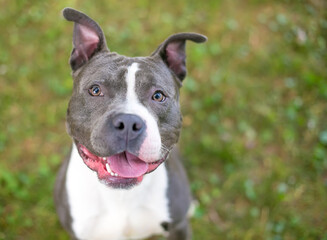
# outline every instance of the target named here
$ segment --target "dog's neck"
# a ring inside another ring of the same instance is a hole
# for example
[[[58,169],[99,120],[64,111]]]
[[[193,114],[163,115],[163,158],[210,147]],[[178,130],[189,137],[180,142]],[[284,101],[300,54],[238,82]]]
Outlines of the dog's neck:
[[[163,229],[159,226],[155,229],[148,231],[141,231],[146,226],[153,226],[153,224],[147,224],[147,221],[163,221],[170,222],[167,194],[168,180],[166,168],[164,164],[160,166],[152,173],[145,176],[143,181],[138,185],[129,190],[123,189],[115,189],[107,187],[99,181],[95,173],[89,170],[82,160],[75,145],[73,147],[71,157],[67,172],[67,179],[66,186],[71,208],[71,214],[74,220],[72,227],[81,239],[94,239],[90,236],[83,235],[86,231],[85,226],[90,226],[90,228],[99,229],[109,236],[117,232],[113,227],[109,228],[105,226],[116,226],[123,227],[122,232],[128,232],[133,236],[139,235],[140,238],[148,237],[141,234],[143,232],[156,232],[163,235]],[[103,212],[103,217],[92,223],[85,224],[90,218],[95,217],[97,212]],[[133,219],[143,215],[145,219]],[[140,211],[144,214],[135,214],[135,211]],[[143,227],[138,229],[137,225],[142,225]],[[151,198],[150,202],[147,198]],[[87,209],[84,208],[88,205]],[[118,206],[124,206],[123,208]]]

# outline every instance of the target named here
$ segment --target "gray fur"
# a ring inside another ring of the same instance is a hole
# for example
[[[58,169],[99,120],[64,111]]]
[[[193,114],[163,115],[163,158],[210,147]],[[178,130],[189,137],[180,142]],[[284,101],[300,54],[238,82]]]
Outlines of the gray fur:
[[[173,220],[169,229],[170,233],[169,240],[182,239],[191,239],[191,229],[190,229],[187,217],[186,217],[192,200],[187,177],[184,169],[182,164],[180,160],[180,156],[176,148],[174,148],[169,159],[166,164],[168,173],[169,183],[168,196],[170,204],[170,213]]]
[[[56,208],[57,213],[60,221],[65,230],[69,233],[72,239],[76,239],[71,225],[72,221],[72,219],[70,215],[69,210],[70,207],[68,201],[68,196],[66,186],[66,175],[69,162],[69,158],[67,157],[62,164],[58,172],[55,185],[54,194],[54,200]]]

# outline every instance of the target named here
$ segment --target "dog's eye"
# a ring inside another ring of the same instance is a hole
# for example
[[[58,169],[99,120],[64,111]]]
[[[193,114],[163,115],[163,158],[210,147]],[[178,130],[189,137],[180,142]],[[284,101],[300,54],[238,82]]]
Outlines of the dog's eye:
[[[164,102],[166,100],[166,96],[160,91],[157,91],[153,94],[152,99],[155,101],[160,102]]]
[[[89,91],[88,89],[90,95],[93,96],[103,96],[103,92],[102,94],[101,89],[99,85],[93,85],[93,87],[92,85],[90,89],[89,87]]]

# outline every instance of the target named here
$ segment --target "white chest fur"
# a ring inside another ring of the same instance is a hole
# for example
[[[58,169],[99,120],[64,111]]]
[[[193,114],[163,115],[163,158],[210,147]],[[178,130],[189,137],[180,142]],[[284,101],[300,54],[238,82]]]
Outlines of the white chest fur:
[[[68,199],[70,207],[70,211],[73,222],[72,227],[76,235],[79,239],[98,240],[142,239],[154,234],[164,234],[163,230],[160,224],[170,220],[169,215],[167,191],[168,183],[166,168],[163,164],[153,172],[145,176],[141,184],[129,190],[123,190],[111,189],[99,182],[96,173],[92,172],[83,162],[79,155],[74,145],[67,173],[67,180],[66,185],[68,193]]]

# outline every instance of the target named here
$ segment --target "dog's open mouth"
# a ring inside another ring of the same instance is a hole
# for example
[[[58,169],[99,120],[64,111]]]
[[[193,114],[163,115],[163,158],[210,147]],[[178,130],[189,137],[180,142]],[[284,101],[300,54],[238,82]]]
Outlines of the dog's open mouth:
[[[165,158],[159,160],[154,162],[148,163],[128,152],[122,152],[111,156],[105,157],[96,156],[88,150],[84,145],[78,144],[78,151],[84,162],[90,169],[98,173],[98,178],[102,181],[107,185],[115,187],[120,187],[124,188],[128,185],[132,186],[138,184],[143,180],[144,175],[151,172],[157,168],[165,159]]]

